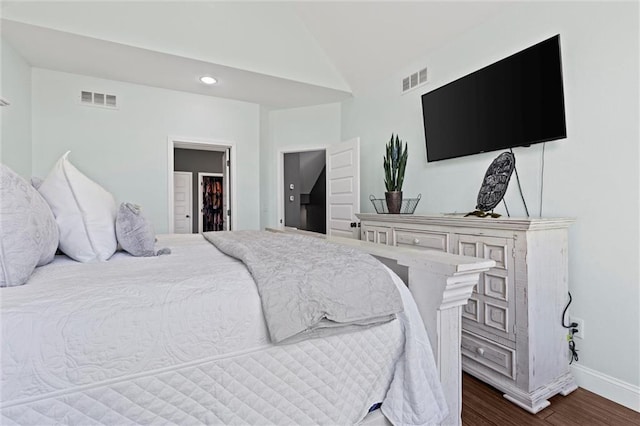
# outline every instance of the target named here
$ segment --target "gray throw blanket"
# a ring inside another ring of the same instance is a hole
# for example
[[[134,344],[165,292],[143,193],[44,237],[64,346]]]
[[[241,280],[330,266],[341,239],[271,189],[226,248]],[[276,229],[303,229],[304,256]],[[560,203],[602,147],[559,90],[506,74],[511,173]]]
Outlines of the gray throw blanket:
[[[298,341],[306,338],[346,331],[354,327],[370,326],[392,320],[403,308],[400,294],[389,274],[382,264],[368,254],[354,249],[307,236],[257,231],[235,231],[231,232],[206,232],[203,236],[224,253],[242,261],[251,273],[258,288],[267,325],[273,343]]]

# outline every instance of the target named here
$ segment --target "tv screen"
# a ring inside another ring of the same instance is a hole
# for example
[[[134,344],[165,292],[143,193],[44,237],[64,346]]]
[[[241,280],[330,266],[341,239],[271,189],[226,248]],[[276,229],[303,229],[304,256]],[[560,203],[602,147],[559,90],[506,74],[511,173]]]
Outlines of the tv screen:
[[[560,46],[560,39],[558,35],[427,93],[422,96],[423,115],[427,152],[427,158],[429,162],[538,143],[566,137],[566,130]]]

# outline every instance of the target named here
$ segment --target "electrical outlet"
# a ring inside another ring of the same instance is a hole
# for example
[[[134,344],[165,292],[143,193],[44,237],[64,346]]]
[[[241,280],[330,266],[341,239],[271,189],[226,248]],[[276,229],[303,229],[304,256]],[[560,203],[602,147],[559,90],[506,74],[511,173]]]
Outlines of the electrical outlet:
[[[584,320],[580,318],[574,317],[570,317],[570,323],[577,323],[577,327],[578,331],[573,334],[573,337],[576,338],[584,339],[585,337],[585,331]]]

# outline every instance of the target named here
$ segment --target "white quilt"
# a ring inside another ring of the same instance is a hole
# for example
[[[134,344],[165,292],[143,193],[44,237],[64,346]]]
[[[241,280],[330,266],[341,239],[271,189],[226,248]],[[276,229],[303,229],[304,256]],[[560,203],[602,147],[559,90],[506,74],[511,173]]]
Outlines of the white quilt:
[[[405,310],[398,320],[359,332],[306,341],[290,345],[270,345],[256,288],[246,268],[238,261],[224,255],[199,236],[160,236],[159,245],[171,247],[172,255],[139,259],[122,253],[103,263],[82,264],[61,258],[37,270],[25,286],[1,289],[2,347],[0,401],[2,424],[243,424],[353,424],[363,418],[371,404],[384,400],[383,411],[395,424],[427,424],[440,420],[446,410],[426,335],[409,292],[400,284]]]

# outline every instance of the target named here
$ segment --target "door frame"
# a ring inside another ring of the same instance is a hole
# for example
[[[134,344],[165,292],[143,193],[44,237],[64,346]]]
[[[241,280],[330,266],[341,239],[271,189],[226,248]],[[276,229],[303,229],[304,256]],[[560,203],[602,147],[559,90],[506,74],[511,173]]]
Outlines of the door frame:
[[[189,230],[188,234],[191,234],[193,231],[193,202],[192,198],[193,196],[192,192],[193,188],[192,189],[193,181],[193,172],[177,171],[173,171],[172,178],[175,177],[176,173],[185,175],[189,175],[188,185],[189,189],[189,195],[190,201],[189,208],[190,214],[188,224],[189,222]],[[175,212],[175,207],[176,206],[172,205],[172,212],[176,213]],[[175,223],[173,220],[172,225],[175,230]],[[176,179],[173,179],[174,184]],[[174,190],[172,193],[175,193],[175,187]],[[175,221],[175,214],[174,219]]]
[[[167,140],[167,201],[168,233],[174,233],[174,216],[173,207],[174,197],[173,193],[174,149],[176,148],[223,152],[229,149],[230,153],[230,163],[229,194],[231,198],[231,212],[229,229],[232,230],[237,226],[237,179],[236,175],[237,165],[236,143],[232,141],[219,140],[191,137],[168,135]]]
[[[277,175],[278,179],[277,204],[277,217],[276,219],[278,227],[284,227],[284,196],[283,192],[284,184],[284,155],[287,154],[314,151],[325,151],[325,167],[327,163],[327,150],[330,145],[307,146],[286,146],[278,150],[278,154]],[[328,174],[325,175],[326,186],[325,207],[326,221],[326,225],[329,225],[328,194],[329,196],[328,178]]]
[[[203,219],[202,221],[203,199],[202,195],[203,193],[202,189],[203,183],[203,177],[219,177],[224,179],[224,173],[202,172],[198,172],[198,184],[199,188],[198,195],[198,233],[203,233]],[[228,227],[228,223],[225,223],[225,228]]]

